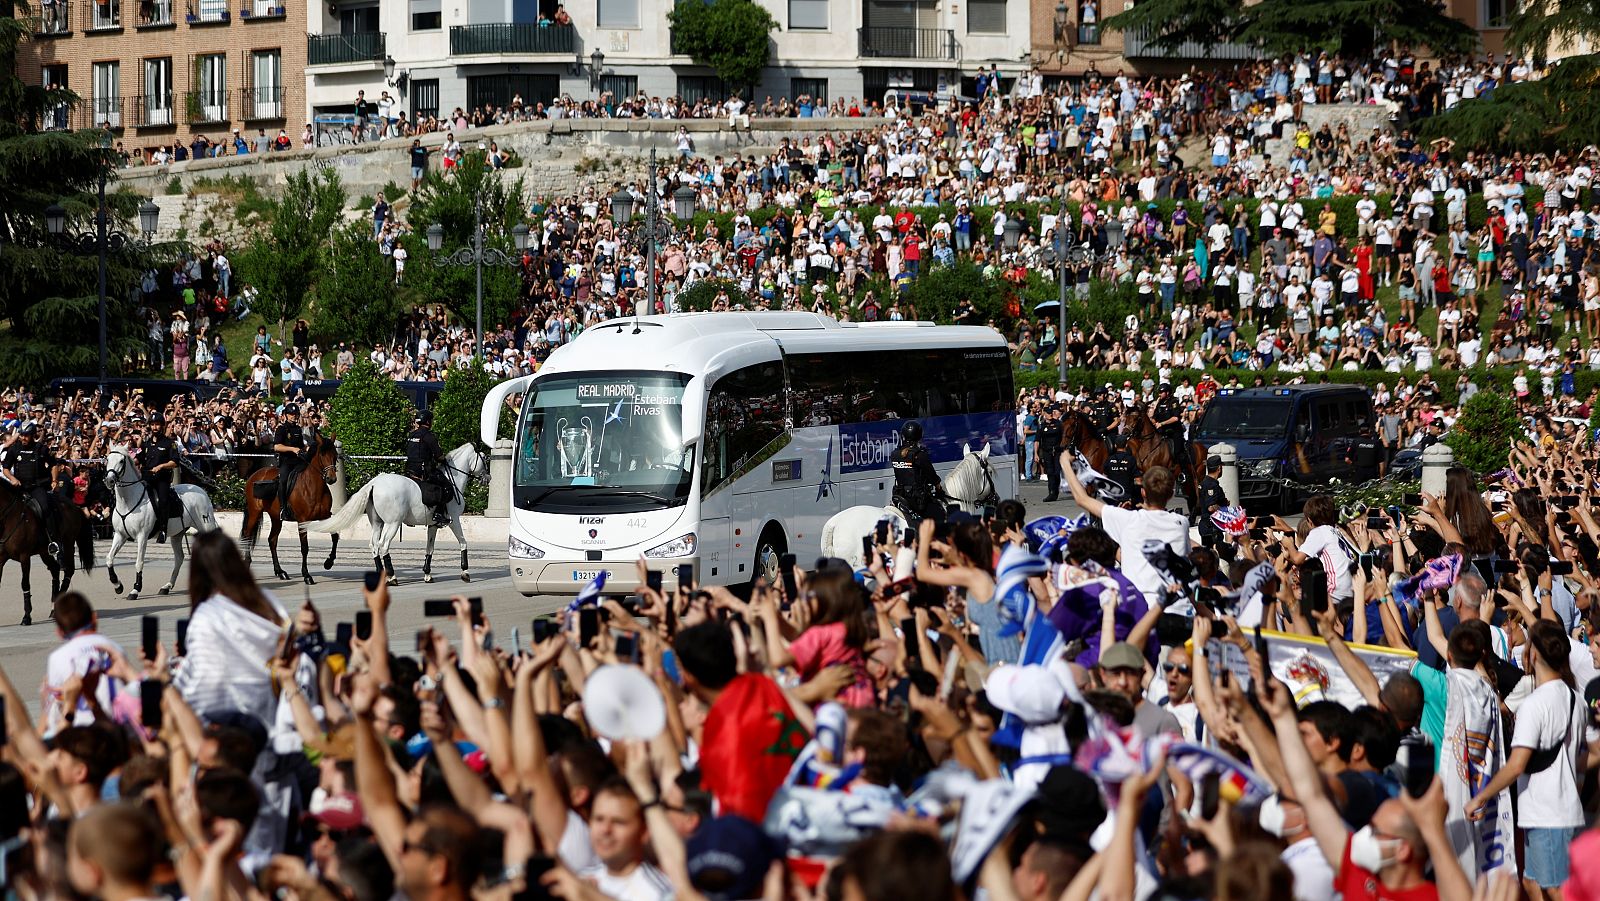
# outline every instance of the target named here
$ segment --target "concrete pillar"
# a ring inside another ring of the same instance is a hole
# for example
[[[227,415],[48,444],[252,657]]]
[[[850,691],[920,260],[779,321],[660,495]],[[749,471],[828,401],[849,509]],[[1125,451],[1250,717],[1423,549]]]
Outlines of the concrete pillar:
[[[341,442],[335,440],[336,462],[335,466],[336,474],[334,484],[330,486],[331,500],[330,515],[341,509],[348,499],[347,477]]]
[[[505,518],[509,517],[509,506],[512,475],[512,455],[513,441],[509,439],[496,439],[490,454],[489,467],[489,490],[484,517]]]
[[[1446,444],[1433,444],[1422,451],[1421,492],[1436,497],[1442,498],[1445,492],[1447,471],[1454,463],[1453,450]]]
[[[1222,489],[1230,505],[1239,505],[1239,479],[1237,450],[1232,444],[1220,443],[1210,447],[1207,454],[1220,457],[1222,467],[1219,481]]]

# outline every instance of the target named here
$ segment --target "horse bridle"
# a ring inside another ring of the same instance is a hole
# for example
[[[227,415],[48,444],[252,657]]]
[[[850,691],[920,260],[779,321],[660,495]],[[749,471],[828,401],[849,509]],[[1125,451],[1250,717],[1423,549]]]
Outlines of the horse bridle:
[[[979,461],[981,470],[985,480],[985,491],[972,502],[979,507],[993,506],[998,504],[1000,499],[993,477],[993,468],[985,455],[975,455]]]

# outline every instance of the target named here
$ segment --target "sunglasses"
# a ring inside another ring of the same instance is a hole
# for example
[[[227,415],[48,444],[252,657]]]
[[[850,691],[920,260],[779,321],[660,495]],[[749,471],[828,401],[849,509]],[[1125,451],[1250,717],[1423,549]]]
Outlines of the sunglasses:
[[[1191,676],[1191,669],[1189,665],[1182,665],[1168,662],[1161,665],[1164,672],[1169,673],[1175,671],[1179,674],[1186,677]]]

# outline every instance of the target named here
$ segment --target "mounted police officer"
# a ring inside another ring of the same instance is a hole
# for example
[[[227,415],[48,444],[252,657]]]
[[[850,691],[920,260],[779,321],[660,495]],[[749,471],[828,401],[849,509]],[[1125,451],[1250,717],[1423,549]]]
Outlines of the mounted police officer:
[[[1087,415],[1092,424],[1099,430],[1102,435],[1111,430],[1118,417],[1118,407],[1109,396],[1110,386],[1109,384],[1097,392],[1088,404]]]
[[[1190,463],[1190,450],[1185,439],[1182,417],[1182,406],[1173,395],[1170,383],[1162,383],[1158,389],[1158,397],[1151,411],[1151,417],[1157,430],[1167,441],[1170,447],[1173,459],[1181,470]]]
[[[174,506],[176,496],[172,485],[172,472],[179,466],[179,451],[174,441],[168,434],[164,417],[158,412],[152,414],[149,421],[150,436],[141,449],[139,463],[148,496],[153,506],[155,517],[152,532],[157,543],[166,542],[166,526]]]
[[[57,519],[54,492],[57,486],[58,468],[66,465],[37,440],[37,425],[31,421],[20,427],[18,440],[7,445],[0,452],[0,469],[8,480],[21,489],[24,498],[43,524],[52,556],[55,552]]]
[[[292,404],[284,407],[283,416],[274,432],[272,449],[278,455],[277,468],[277,492],[282,520],[293,521],[293,512],[289,500],[291,487],[295,478],[304,467],[307,445],[305,429],[297,420],[300,410]]]
[[[433,503],[433,526],[445,526],[449,524],[448,505],[451,499],[451,492],[442,476],[439,464],[445,459],[436,435],[432,431],[433,415],[431,411],[424,411],[417,416],[415,429],[407,436],[405,475],[417,481],[426,494],[425,486],[432,484],[441,488],[435,496],[437,502]]]
[[[926,449],[922,444],[923,428],[916,420],[908,420],[901,429],[902,442],[891,455],[890,463],[896,478],[891,500],[913,524],[928,516],[943,523],[944,510],[940,500],[943,493],[939,478]]]
[[[1141,474],[1136,460],[1127,447],[1126,440],[1119,435],[1109,437],[1110,449],[1106,463],[1105,475],[1121,489],[1122,496],[1114,505],[1129,508],[1134,507],[1141,496],[1139,484]]]

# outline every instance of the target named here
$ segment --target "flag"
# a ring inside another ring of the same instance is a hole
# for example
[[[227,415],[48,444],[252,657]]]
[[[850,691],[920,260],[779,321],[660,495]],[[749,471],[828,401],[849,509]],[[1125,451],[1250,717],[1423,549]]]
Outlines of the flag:
[[[1082,638],[1087,649],[1075,659],[1081,666],[1092,667],[1097,662],[1100,649],[1101,608],[1102,592],[1113,591],[1118,595],[1115,617],[1115,634],[1119,640],[1124,639],[1148,610],[1147,598],[1119,570],[1107,570],[1104,575],[1079,584],[1066,587],[1055,605],[1046,616],[1067,643]],[[1146,656],[1153,658],[1146,648]]]
[[[1191,781],[1197,783],[1207,775],[1216,774],[1219,778],[1219,797],[1236,805],[1259,804],[1273,793],[1273,788],[1252,769],[1228,754],[1198,744],[1179,742],[1168,750],[1167,763],[1186,775]]]
[[[575,612],[585,604],[599,604],[607,577],[607,571],[601,570],[596,575],[577,595],[566,608],[568,612]]]
[[[1121,485],[1107,476],[1095,470],[1081,451],[1075,451],[1075,458],[1073,462],[1073,469],[1086,489],[1095,492],[1101,499],[1118,502],[1124,499],[1125,493]]]
[[[1505,761],[1506,753],[1497,692],[1474,671],[1452,668],[1446,672],[1449,699],[1446,709],[1443,743],[1437,767],[1449,807],[1445,824],[1447,834],[1469,881],[1503,868],[1513,876],[1517,873],[1513,844],[1515,829],[1509,786],[1486,804],[1483,817],[1477,821],[1468,820],[1463,814],[1466,803],[1482,790]]]
[[[1067,527],[1068,518],[1062,515],[1052,515],[1039,518],[1024,525],[1024,532],[1028,539],[1030,547],[1037,551],[1042,545],[1056,537]]]
[[[998,611],[1002,625],[998,636],[1008,637],[1021,633],[1033,619],[1035,606],[1033,595],[1028,589],[1027,580],[1031,577],[1044,575],[1049,571],[1048,563],[1041,557],[1018,545],[1008,545],[1002,553],[996,569],[996,582],[995,595],[1000,605]]]
[[[1323,639],[1262,629],[1260,634],[1267,647],[1267,660],[1272,673],[1289,688],[1299,707],[1320,700],[1333,700],[1352,710],[1366,703]],[[1397,672],[1410,672],[1417,659],[1414,652],[1349,642],[1348,648],[1366,664],[1381,685]],[[1228,654],[1221,657],[1220,663],[1228,667],[1242,684],[1249,684],[1249,673],[1242,654]]]
[[[703,782],[719,804],[721,814],[736,814],[760,823],[765,817],[769,801],[783,784],[810,735],[795,718],[782,691],[768,676],[744,673],[728,683],[712,706],[704,726],[700,758]]]
[[[1247,532],[1248,518],[1245,510],[1238,506],[1228,506],[1219,509],[1211,515],[1211,521],[1220,531],[1231,537],[1237,537]]]
[[[1428,591],[1446,589],[1454,584],[1460,573],[1463,557],[1459,554],[1450,554],[1427,561],[1422,571],[1402,582],[1405,593],[1413,595]]]

